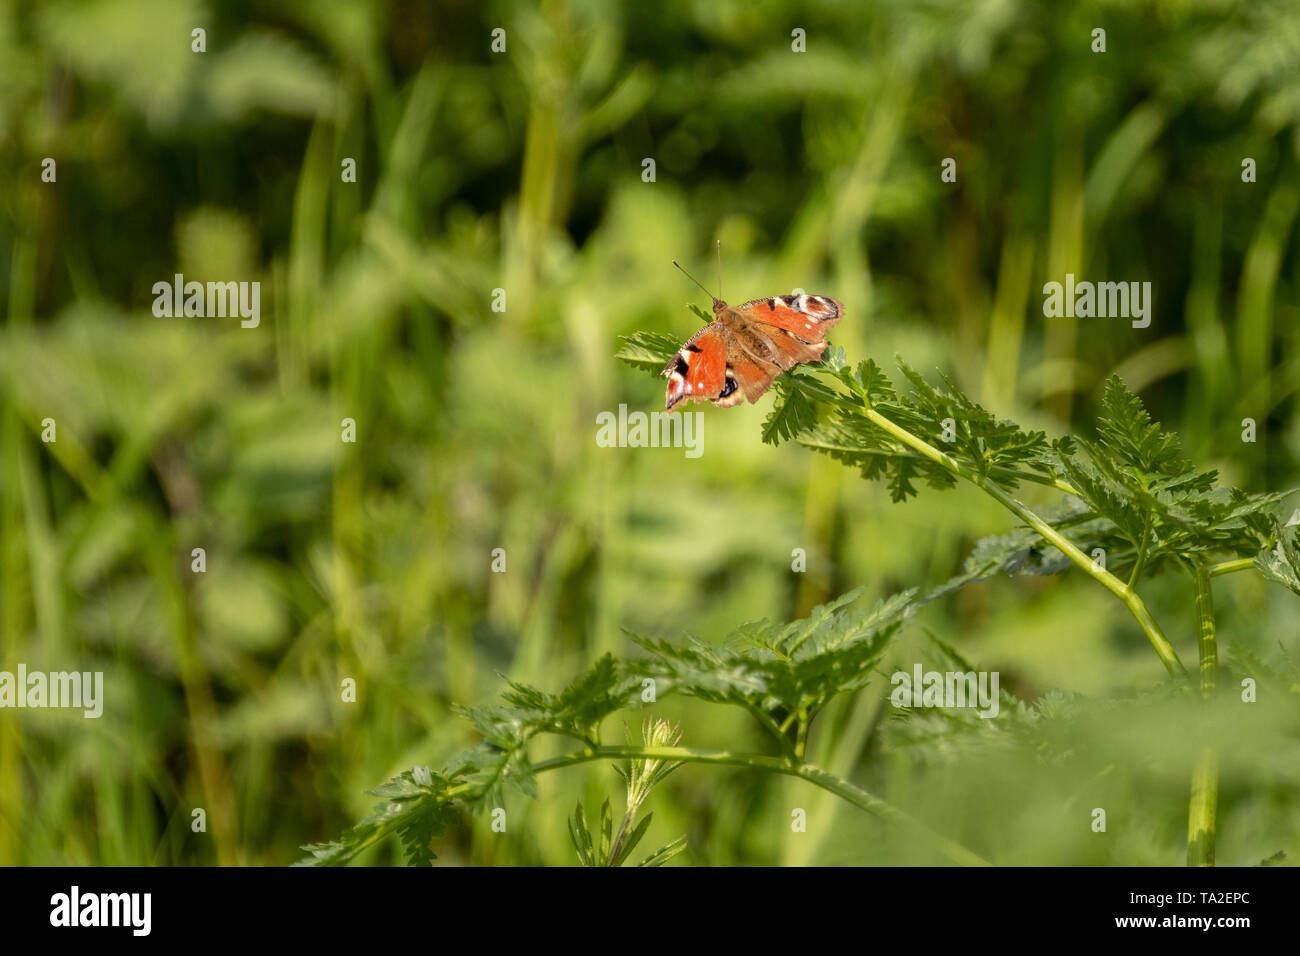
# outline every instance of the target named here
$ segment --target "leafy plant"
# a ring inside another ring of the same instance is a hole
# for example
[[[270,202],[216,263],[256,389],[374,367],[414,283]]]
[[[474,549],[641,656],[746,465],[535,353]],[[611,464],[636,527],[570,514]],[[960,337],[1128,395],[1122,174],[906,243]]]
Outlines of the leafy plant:
[[[685,647],[639,638],[650,657],[620,662],[608,655],[559,695],[511,682],[501,707],[461,709],[485,739],[438,774],[406,772],[372,793],[388,799],[337,841],[307,846],[307,865],[335,865],[347,862],[388,834],[400,835],[412,865],[428,865],[436,857],[429,842],[444,831],[452,807],[475,811],[497,806],[507,790],[536,797],[536,774],[596,760],[627,760],[628,806],[620,832],[627,828],[651,788],[682,763],[700,763],[773,772],[799,778],[835,794],[863,810],[894,821],[957,863],[985,866],[986,861],[857,786],[802,759],[811,721],[830,699],[859,689],[916,607],[915,592],[905,592],[858,611],[848,610],[862,595],[861,588],[813,611],[808,618],[785,625],[761,621],[739,627],[719,649],[696,642]],[[636,705],[649,685],[657,696],[675,691],[713,702],[741,705],[777,740],[781,756],[681,747],[679,735],[657,722],[649,726],[642,746],[603,746],[599,724],[613,712]],[[571,822],[572,838],[584,863],[623,853],[618,841],[592,840],[580,806]],[[583,748],[534,764],[527,755],[530,742],[543,733],[580,740]],[[665,861],[678,850],[670,843],[645,862]]]
[[[1295,531],[1279,522],[1274,507],[1294,491],[1258,494],[1218,486],[1216,472],[1198,470],[1181,453],[1178,437],[1152,421],[1140,399],[1116,375],[1106,381],[1095,441],[1066,437],[1049,443],[1043,434],[997,418],[962,393],[947,377],[935,387],[902,361],[898,364],[911,389],[901,393],[871,359],[850,370],[842,350],[835,349],[822,365],[797,369],[778,380],[779,398],[765,424],[763,440],[774,444],[790,439],[860,468],[863,478],[885,480],[896,502],[917,495],[917,479],[939,490],[953,487],[960,478],[983,489],[1023,523],[1008,535],[978,543],[963,573],[940,589],[945,592],[997,573],[1044,573],[1074,565],[1096,580],[1126,606],[1173,677],[1185,676],[1185,667],[1136,588],[1139,581],[1169,567],[1192,577],[1198,621],[1201,694],[1212,697],[1219,665],[1210,577],[1250,568],[1300,593],[1300,558]],[[1188,837],[1188,864],[1213,864],[1217,779],[1213,752],[1205,752],[1194,773]],[[1067,494],[1066,504],[1055,515],[1039,515],[1012,496],[1021,481],[1049,485]],[[638,334],[625,341],[619,356],[633,361],[651,342]],[[826,388],[828,378],[842,389]]]
[[[801,778],[904,828],[957,863],[980,866],[987,861],[856,785],[805,761],[810,726],[832,700],[858,691],[869,681],[890,644],[921,605],[995,574],[1049,574],[1075,567],[1104,587],[1128,610],[1173,678],[1185,687],[1186,669],[1138,590],[1139,583],[1170,569],[1191,577],[1198,623],[1199,691],[1208,701],[1215,691],[1219,663],[1210,578],[1250,568],[1300,593],[1300,548],[1295,527],[1281,524],[1275,508],[1288,493],[1254,494],[1218,485],[1216,472],[1198,470],[1183,456],[1177,436],[1161,428],[1117,376],[1106,382],[1095,439],[1047,436],[997,418],[945,378],[935,386],[900,360],[907,387],[900,390],[871,359],[850,368],[841,349],[831,349],[822,365],[798,368],[778,379],[778,398],[764,425],[763,440],[774,445],[790,439],[859,469],[864,479],[884,481],[896,503],[917,496],[919,483],[941,491],[968,481],[998,501],[1018,522],[1008,533],[978,541],[960,573],[927,594],[913,588],[863,607],[859,587],[791,623],[760,621],[740,626],[720,645],[694,640],[681,644],[633,635],[647,657],[620,661],[608,655],[558,696],[512,682],[501,707],[463,709],[485,740],[444,770],[417,783],[408,771],[374,793],[389,799],[339,841],[308,847],[311,863],[343,863],[388,833],[399,833],[413,864],[432,860],[430,842],[456,814],[453,808],[481,808],[500,798],[503,786],[534,796],[536,773],[599,759],[629,760],[627,809],[616,836],[608,801],[602,806],[598,836],[593,836],[579,802],[569,832],[583,865],[620,865],[644,833],[651,818],[633,821],[650,788],[684,762],[740,767]],[[600,722],[619,709],[633,707],[647,685],[658,695],[672,692],[745,709],[770,736],[779,755],[685,748],[666,722],[647,722],[642,746],[605,746],[600,741]],[[1217,804],[1217,758],[1207,746],[1194,769],[1188,831],[1188,864],[1214,863]],[[624,340],[618,356],[631,365],[658,371],[676,346],[665,336],[639,333]],[[533,765],[528,744],[543,733],[580,741],[583,748]],[[1025,482],[1054,488],[1066,496],[1060,507],[1039,513],[1014,497]],[[1034,707],[1015,706],[1012,728],[1043,720],[1061,708],[1048,697]],[[657,866],[682,848],[671,843],[643,863]],[[945,657],[970,670],[954,649],[937,641]]]
[[[630,760],[626,770],[617,767],[626,784],[626,808],[617,833],[613,831],[610,804],[607,798],[601,806],[599,837],[595,839],[587,823],[580,800],[570,821],[570,837],[582,865],[589,867],[615,867],[623,865],[645,834],[653,817],[653,812],[634,825],[637,813],[654,788],[682,763],[671,761],[647,758]],[[679,746],[683,736],[680,726],[673,727],[667,720],[647,718],[643,727],[642,742],[647,749]],[[637,865],[643,867],[659,867],[686,850],[686,840],[684,836],[667,843]]]

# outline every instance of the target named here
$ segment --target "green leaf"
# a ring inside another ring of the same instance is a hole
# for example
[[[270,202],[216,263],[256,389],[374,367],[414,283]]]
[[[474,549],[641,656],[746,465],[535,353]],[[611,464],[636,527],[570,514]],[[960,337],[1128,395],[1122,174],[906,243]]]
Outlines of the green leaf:
[[[1300,527],[1292,525],[1282,526],[1279,521],[1277,529],[1277,544],[1275,550],[1263,552],[1255,560],[1255,566],[1266,578],[1282,585],[1300,595]]]
[[[660,867],[676,856],[684,852],[687,846],[687,838],[682,836],[658,849],[655,853],[648,857],[638,864],[639,867]]]
[[[509,727],[512,722],[519,722],[518,734],[524,739],[539,732],[549,732],[584,738],[593,736],[603,718],[627,705],[632,694],[640,689],[621,674],[619,666],[608,652],[585,674],[558,695],[512,681],[503,696],[508,707],[475,712],[476,726]]]
[[[1253,556],[1268,547],[1274,536],[1276,504],[1294,492],[1247,493],[1237,489],[1214,487],[1215,474],[1188,468],[1175,474],[1153,474],[1114,458],[1105,446],[1081,440],[1075,443],[1077,454],[1060,456],[1060,468],[1096,516],[1109,522],[1113,537],[1096,542],[1106,549],[1111,570],[1121,566],[1120,554],[1133,559],[1145,540],[1147,549],[1146,573],[1152,573],[1162,564],[1181,560],[1191,554],[1228,553],[1243,557]]]
[[[920,603],[927,603],[972,583],[985,580],[999,574],[1056,574],[1074,567],[1070,559],[1030,528],[1022,526],[1006,534],[985,537],[978,541],[965,560],[961,572],[927,594]],[[1108,522],[1091,520],[1093,512],[1083,503],[1071,497],[1060,509],[1044,515],[1045,521],[1059,531],[1070,530],[1069,538],[1082,550],[1089,551],[1103,542],[1110,543],[1105,533]]]
[[[756,647],[765,647],[787,657],[791,655],[807,640],[815,634],[840,633],[838,614],[859,599],[865,592],[865,587],[860,587],[844,593],[828,602],[814,607],[807,617],[787,624],[776,631],[764,621],[754,625],[744,625],[737,633]],[[893,600],[906,595],[894,595]]]
[[[1158,424],[1153,422],[1140,399],[1130,391],[1118,375],[1112,375],[1104,385],[1103,408],[1097,427],[1102,445],[1120,461],[1150,475],[1182,475],[1191,469],[1190,462],[1180,455],[1180,443],[1177,435],[1163,430]]]
[[[600,823],[600,840],[597,858],[601,865],[606,865],[610,857],[612,836],[612,811],[607,797],[601,806]]]
[[[829,371],[837,375],[848,368],[846,351],[840,346],[829,344],[822,357],[822,365]]]
[[[898,397],[895,388],[884,371],[871,358],[859,363],[855,373],[855,377],[862,390],[866,394],[873,404],[878,401],[887,402],[896,402]]]
[[[634,638],[654,656],[640,665],[643,672],[663,682],[666,688],[714,702],[737,704],[773,716],[802,711],[812,715],[838,694],[849,692],[865,684],[885,650],[916,610],[915,590],[904,591],[865,609],[849,612],[848,608],[862,596],[859,588],[814,609],[807,618],[788,624],[760,621],[742,625],[717,647],[694,639],[681,647],[668,642]]]
[[[649,812],[633,829],[628,835],[611,865],[617,867],[623,865],[627,858],[639,843],[647,830],[653,817],[653,812]]]
[[[853,390],[853,395],[835,395],[823,403],[828,407],[815,426],[804,426],[797,439],[805,446],[858,466],[866,480],[885,480],[893,500],[898,503],[916,495],[920,480],[937,489],[953,488],[957,479],[947,468],[912,449],[866,416],[869,408],[949,455],[972,472],[1011,490],[1027,475],[1054,476],[1058,456],[1041,431],[1025,431],[1013,422],[999,420],[965,395],[947,378],[937,388],[900,360],[899,366],[912,388],[906,395],[900,394],[875,363],[867,359],[851,374],[840,368],[836,376]]]
[[[681,341],[671,336],[660,333],[639,331],[630,336],[621,336],[619,348],[615,353],[616,358],[632,366],[652,370],[655,375],[660,375],[663,369],[673,358],[681,347]]]
[[[764,422],[762,433],[762,442],[774,445],[793,438],[815,426],[818,419],[818,406],[837,399],[837,393],[825,385],[812,374],[794,369],[776,378],[777,398]]]
[[[385,798],[362,822],[348,830],[338,841],[302,847],[311,855],[294,865],[318,866],[341,865],[393,833],[399,834],[409,863],[418,866],[428,866],[435,857],[431,844],[434,838],[443,834],[447,826],[457,821],[458,817],[449,789],[455,775],[430,774],[430,783],[417,782],[413,771],[407,770],[369,793]]]
[[[587,825],[581,801],[580,799],[576,805],[575,811],[569,821],[569,832],[572,843],[578,855],[580,864],[585,867],[591,867],[596,865],[591,838]]]

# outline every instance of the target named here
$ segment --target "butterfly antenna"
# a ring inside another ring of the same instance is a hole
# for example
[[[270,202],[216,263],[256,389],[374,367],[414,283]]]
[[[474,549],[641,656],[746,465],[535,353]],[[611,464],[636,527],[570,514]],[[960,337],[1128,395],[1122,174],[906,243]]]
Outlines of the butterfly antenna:
[[[711,293],[692,275],[686,270],[674,259],[671,263],[685,274],[694,283],[709,295],[713,302],[717,303],[721,301]]]
[[[719,238],[717,244],[718,272],[719,291],[718,298],[722,300],[721,271],[722,273],[721,264],[721,243]]]

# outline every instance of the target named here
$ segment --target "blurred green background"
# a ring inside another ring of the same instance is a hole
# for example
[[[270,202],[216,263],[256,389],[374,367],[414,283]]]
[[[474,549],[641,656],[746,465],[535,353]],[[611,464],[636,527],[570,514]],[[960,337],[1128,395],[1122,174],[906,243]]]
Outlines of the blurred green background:
[[[704,297],[668,264],[674,256],[712,286],[714,239],[723,240],[725,293],[732,302],[802,288],[841,299],[849,314],[830,336],[849,356],[943,371],[995,412],[1056,434],[1089,428],[1101,381],[1117,370],[1202,463],[1249,491],[1300,484],[1300,249],[1300,20],[1293,4],[1207,0],[1078,3],[999,0],[594,3],[115,0],[0,4],[0,669],[104,670],[107,700],[99,721],[56,711],[0,711],[0,864],[284,864],[361,817],[375,801],[363,791],[415,764],[437,765],[476,740],[449,705],[492,701],[508,676],[557,691],[604,651],[631,652],[626,632],[717,640],[743,620],[792,617],[859,583],[874,595],[945,580],[977,537],[1010,528],[998,506],[968,486],[899,506],[834,461],[758,440],[767,404],[705,411],[704,454],[597,447],[596,413],[662,407],[664,385],[613,360],[618,335],[644,329],[689,337]],[[1165,672],[1131,619],[1096,584],[1077,576],[987,581],[930,606],[896,648],[899,667],[930,658],[927,629],[1027,702],[1059,691],[1037,735],[900,729],[883,706],[886,680],[821,719],[809,755],[999,863],[1180,864],[1194,734],[1164,705],[1143,703]],[[687,766],[654,794],[648,848],[687,833],[685,864],[930,863],[934,854],[800,782]],[[1218,860],[1248,865],[1282,850],[1300,859],[1300,707],[1264,692],[1223,759]],[[442,863],[573,863],[564,817],[620,789],[608,765],[545,774],[539,801],[514,800],[508,836],[470,818],[438,843]],[[1221,641],[1263,661],[1297,655],[1298,599],[1247,572],[1215,580]],[[1153,282],[1154,322],[1043,319],[1041,286],[1065,276]],[[260,280],[261,327],[221,318],[154,318],[152,286],[180,271],[189,280]],[[683,722],[687,746],[764,747],[740,711],[667,697],[655,711]],[[1148,600],[1186,662],[1195,662],[1194,616],[1185,579],[1153,583]],[[1087,829],[1095,805],[1111,814],[1104,838]],[[809,810],[808,833],[789,832],[792,806]],[[368,863],[400,861],[395,843],[369,851]],[[791,549],[807,549],[808,573],[791,573]],[[206,548],[207,573],[190,573],[193,547]],[[494,547],[506,548],[508,572],[489,572]],[[342,418],[356,419],[357,443],[340,442]],[[358,703],[339,700],[345,677],[357,679]],[[1241,442],[1244,417],[1259,422],[1258,442]],[[191,832],[192,808],[207,810],[207,833]],[[957,183],[940,181],[943,158],[957,160]],[[57,420],[57,443],[41,442],[42,419]],[[1242,158],[1256,160],[1258,182],[1242,183]],[[57,182],[41,182],[43,158],[57,160]],[[206,29],[206,53],[191,52],[193,28]]]

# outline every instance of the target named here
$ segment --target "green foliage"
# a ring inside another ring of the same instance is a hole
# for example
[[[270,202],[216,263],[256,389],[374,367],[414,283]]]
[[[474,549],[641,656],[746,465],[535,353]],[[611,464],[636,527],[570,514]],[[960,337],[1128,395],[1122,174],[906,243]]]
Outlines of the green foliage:
[[[458,709],[485,739],[423,784],[417,780],[418,771],[406,771],[371,793],[387,798],[371,815],[334,842],[303,847],[312,855],[302,863],[309,865],[336,865],[345,863],[389,833],[399,833],[412,865],[426,865],[435,857],[429,843],[460,817],[457,807],[479,810],[501,804],[506,788],[532,798],[538,795],[526,748],[532,738],[545,732],[594,742],[602,719],[627,705],[637,683],[620,674],[620,667],[608,654],[560,694],[552,694],[512,681],[503,696],[504,706]]]
[[[1217,486],[1215,471],[1198,471],[1181,452],[1179,438],[1153,421],[1140,399],[1115,375],[1106,382],[1095,442],[1066,435],[1050,444],[1044,434],[998,418],[970,399],[946,376],[936,388],[900,359],[899,366],[911,388],[901,393],[872,359],[850,371],[841,351],[832,350],[829,362],[781,375],[775,403],[764,424],[763,439],[774,444],[790,439],[858,468],[865,479],[885,481],[896,503],[917,495],[916,479],[942,490],[956,486],[957,471],[918,452],[867,415],[868,408],[947,456],[973,482],[987,481],[1011,491],[1022,481],[1058,484],[1072,495],[1061,513],[1047,521],[1070,535],[1077,547],[1106,551],[1108,568],[1136,568],[1138,576],[1201,557],[1257,557],[1260,570],[1269,578],[1292,588],[1294,568],[1282,550],[1270,557],[1266,551],[1278,545],[1276,506],[1295,491],[1256,493]],[[939,593],[1003,572],[1050,573],[1066,569],[1069,562],[1027,527],[977,544],[962,570]],[[642,364],[626,349],[619,356],[631,364]],[[847,389],[837,392],[824,382],[837,381]]]
[[[71,729],[48,713],[0,717],[0,865],[274,865],[359,817],[357,795],[412,762],[454,768],[476,734],[450,707],[493,698],[496,674],[555,691],[607,653],[628,654],[621,632],[721,636],[748,618],[789,619],[857,584],[874,596],[983,568],[1055,571],[1070,565],[1051,544],[956,492],[889,515],[888,495],[802,457],[793,442],[832,424],[839,361],[781,376],[763,408],[705,409],[710,451],[685,466],[680,454],[602,449],[592,441],[591,413],[619,406],[662,408],[663,381],[621,374],[609,344],[644,327],[659,336],[652,374],[708,316],[668,258],[696,256],[709,280],[714,238],[724,239],[724,288],[733,300],[806,286],[847,303],[834,339],[856,356],[905,354],[919,370],[937,366],[986,408],[1048,432],[1098,438],[1083,412],[1111,371],[1121,370],[1194,461],[1218,463],[1227,483],[1258,493],[1297,482],[1295,154],[1300,68],[1288,3],[1109,5],[1107,56],[1086,49],[1087,3],[820,4],[808,9],[809,55],[794,56],[770,9],[736,0],[697,5],[521,3],[464,7],[381,2],[214,5],[206,55],[188,47],[205,5],[190,0],[0,1],[0,553],[1,661],[111,672],[105,715]],[[1157,776],[1137,746],[1102,779],[1134,787],[1123,857],[1034,823],[1093,786],[1091,771],[1043,778],[959,763],[938,781],[875,760],[878,725],[829,709],[808,758],[914,797],[921,817],[982,834],[1001,862],[1167,863],[1186,809],[1177,773]],[[1091,579],[989,583],[924,605],[925,622],[1038,701],[1049,687],[1128,689],[1151,676]],[[680,775],[657,795],[656,824],[688,819],[716,864],[934,861],[850,813],[794,842],[777,827],[738,827],[732,788],[709,769]],[[1238,831],[1260,836],[1233,859],[1250,864],[1294,842],[1294,725],[1260,706],[1220,721],[1237,735],[1231,801]],[[1159,305],[1152,327],[1040,321],[1036,289],[1072,263],[1097,278],[1153,279]],[[462,832],[438,846],[446,863],[568,863],[569,780],[531,805],[527,841]],[[1046,508],[1039,483],[1069,479],[1058,464],[995,473],[1079,547],[1106,546],[1111,569],[1136,565],[1141,542],[1075,496]],[[1214,577],[1224,630],[1257,651],[1292,641],[1295,594],[1245,573]],[[190,280],[260,279],[263,324],[150,315],[151,285],[180,271]],[[468,760],[456,794],[527,787],[532,765],[502,722]],[[1253,553],[1253,528],[1229,528],[1204,558],[1239,556],[1294,589],[1296,565],[1274,546]],[[1157,618],[1177,622],[1184,581],[1143,583],[1176,561],[1153,531],[1139,586]],[[896,494],[946,479],[907,449],[877,435]],[[774,805],[788,781],[746,771],[747,809]],[[940,183],[933,159],[955,132],[961,143],[958,184]],[[395,828],[358,859],[383,865],[405,857]],[[1259,416],[1259,443],[1224,442],[1226,424]],[[210,809],[207,839],[175,824],[195,805]],[[483,39],[497,25],[509,30],[510,53],[494,56]],[[677,697],[678,717],[696,726],[707,703]],[[483,555],[506,546],[510,573],[488,573]],[[753,149],[756,128],[780,130],[781,149]],[[808,550],[806,576],[781,559],[794,543]],[[339,703],[339,676],[358,678],[359,702]],[[357,418],[359,444],[339,445],[341,416]],[[207,574],[185,571],[192,547],[208,549]],[[1238,182],[1243,156],[1258,158],[1258,183]],[[658,183],[640,181],[641,156],[659,159]],[[58,182],[40,181],[44,157],[58,158]],[[357,182],[340,181],[341,158],[357,159]],[[494,288],[509,290],[509,312],[491,311]],[[40,440],[45,416],[58,420],[58,442]],[[910,629],[882,657],[908,652]],[[1144,726],[1152,754],[1169,750]]]
[[[673,690],[712,702],[736,704],[769,718],[778,727],[792,718],[806,724],[835,697],[862,688],[889,645],[916,610],[914,589],[901,593],[854,612],[847,609],[863,596],[861,587],[814,609],[807,618],[788,624],[760,621],[740,626],[720,645],[694,640],[683,646],[639,636],[636,641],[653,655],[638,668]]]
[[[585,867],[596,867],[616,864],[607,864],[612,836],[612,814],[608,798],[601,805],[599,841],[593,840],[591,833],[586,821],[581,801],[578,801],[573,815],[569,822],[571,839],[578,854],[581,865]]]
[[[608,798],[601,806],[599,837],[594,839],[586,821],[581,801],[577,803],[573,816],[569,819],[569,833],[581,865],[585,867],[619,867],[625,863],[649,827],[653,813],[648,814],[627,834],[620,847],[613,851],[612,828],[612,815]],[[681,837],[663,846],[637,864],[638,867],[660,867],[686,850],[686,837]]]
[[[916,479],[939,489],[954,488],[959,473],[975,483],[990,482],[1009,491],[1023,481],[1052,484],[1070,491],[1070,502],[1049,524],[1072,533],[1076,546],[1106,550],[1109,568],[1136,567],[1140,574],[1203,556],[1255,557],[1277,544],[1276,505],[1295,491],[1256,493],[1217,486],[1215,471],[1199,471],[1181,454],[1178,437],[1152,421],[1141,401],[1115,376],[1106,383],[1096,442],[1067,436],[1049,444],[1042,431],[1026,431],[1014,422],[996,419],[945,377],[937,388],[900,360],[899,365],[911,389],[900,393],[873,361],[867,360],[851,373],[843,362],[790,376],[765,424],[764,438],[795,439],[810,448],[859,467],[864,479],[885,481],[895,502],[917,495]],[[1062,570],[1067,565],[1059,554],[1044,558],[1044,542],[1027,528],[980,544],[945,591],[1001,571]],[[869,409],[945,455],[953,467],[924,455],[867,415]],[[1261,557],[1261,566],[1272,579],[1288,583],[1282,560]],[[848,391],[833,392],[807,385],[815,373],[838,380]]]
[[[866,409],[875,410],[985,479],[1011,489],[1022,479],[1039,480],[1050,474],[1055,458],[1042,432],[1024,430],[1012,422],[1000,420],[966,396],[947,378],[939,388],[931,385],[905,363],[899,364],[912,389],[900,394],[873,360],[865,360],[853,371],[845,364],[822,367],[850,390],[832,397],[823,390],[804,389],[779,395],[779,402],[788,401],[791,393],[809,407],[793,418],[803,427],[785,429],[772,437],[795,438],[802,444],[858,467],[866,480],[885,480],[894,501],[903,501],[918,494],[915,481],[922,480],[935,489],[952,488],[957,480],[950,470],[916,452],[866,416]],[[787,418],[780,406],[772,411],[771,419]],[[825,412],[819,416],[815,405],[821,405]],[[1041,474],[1025,475],[1027,469]]]
[[[624,707],[632,690],[611,655],[607,654],[598,661],[587,674],[560,694],[554,695],[514,682],[503,696],[509,706],[493,712],[498,720],[505,720],[523,728],[530,734],[544,732],[567,735],[586,740],[593,737],[604,717]]]
[[[430,773],[428,783],[417,782],[416,771],[408,770],[369,793],[384,799],[369,816],[348,831],[338,841],[304,846],[310,857],[297,865],[338,865],[346,862],[368,847],[392,833],[399,835],[409,863],[414,866],[428,866],[436,856],[431,847],[432,839],[445,833],[445,828],[460,818],[454,804],[454,785],[460,774],[473,770],[470,764],[464,764],[448,775]]]
[[[332,843],[307,845],[305,865],[344,864],[388,834],[398,833],[412,865],[425,865],[434,858],[429,842],[458,818],[458,809],[480,809],[500,803],[506,785],[527,796],[536,797],[535,773],[526,753],[530,740],[543,733],[578,739],[592,752],[600,747],[600,725],[605,717],[631,705],[645,675],[658,681],[658,695],[677,692],[715,702],[741,704],[759,717],[770,731],[787,719],[802,739],[816,714],[835,697],[862,688],[887,647],[915,611],[914,591],[905,592],[856,611],[848,609],[863,596],[859,588],[815,609],[808,617],[788,623],[760,621],[739,627],[721,648],[695,641],[681,647],[666,641],[638,639],[651,657],[623,664],[606,655],[588,672],[557,695],[511,681],[500,706],[461,710],[485,740],[421,785],[414,771],[407,771],[372,793],[387,798],[370,816]],[[599,837],[593,838],[580,803],[569,823],[571,839],[583,865],[621,865],[649,826],[650,814],[633,826],[637,812],[652,790],[681,764],[654,758],[633,758],[621,773],[627,785],[627,812],[614,838],[608,800],[602,809]],[[682,734],[664,721],[647,721],[642,738],[646,748],[678,746]],[[660,866],[685,848],[684,838],[662,847],[639,865]]]
[[[656,786],[682,764],[677,762],[651,758],[630,760],[626,768],[616,768],[627,785],[626,808],[618,830],[614,833],[609,799],[605,800],[601,806],[599,837],[593,839],[580,800],[569,822],[570,838],[581,864],[588,867],[617,867],[623,865],[649,828],[653,812],[636,822],[637,814]],[[643,728],[642,743],[646,748],[675,747],[682,741],[682,729],[672,727],[667,721],[647,719]],[[687,839],[683,836],[661,847],[637,865],[644,867],[659,867],[685,850]]]
[[[925,596],[927,601],[952,593],[967,585],[983,581],[1001,574],[1024,574],[1047,575],[1060,573],[1071,568],[1070,560],[1031,528],[1021,526],[1005,534],[989,536],[978,540],[965,559],[961,571]],[[1068,499],[1061,507],[1046,512],[1043,516],[1050,526],[1064,533],[1081,549],[1088,552],[1111,538],[1107,534],[1109,523],[1093,518],[1093,512],[1077,499]]]
[[[1278,544],[1274,551],[1262,553],[1255,560],[1256,567],[1269,579],[1290,589],[1300,595],[1300,529],[1294,525],[1282,526],[1279,521],[1276,533]]]
[[[1152,421],[1143,405],[1116,376],[1106,382],[1102,413],[1097,424],[1100,442],[1078,441],[1085,455],[1061,454],[1062,470],[1096,516],[1110,521],[1116,534],[1100,540],[1102,545],[1118,552],[1126,547],[1145,557],[1145,568],[1156,568],[1163,560],[1188,561],[1193,555],[1218,554],[1253,557],[1275,543],[1275,505],[1293,492],[1252,494],[1233,488],[1217,487],[1215,471],[1199,471],[1180,453],[1178,438]]]
[[[1106,383],[1096,442],[1065,438],[1049,444],[1045,435],[996,418],[945,378],[938,388],[900,361],[909,390],[901,393],[870,359],[851,372],[840,352],[817,371],[846,387],[844,392],[821,386],[809,371],[785,376],[763,434],[774,442],[791,438],[860,468],[865,479],[885,479],[896,502],[915,494],[913,476],[945,489],[960,479],[1009,491],[1025,477],[1068,490],[1067,503],[1041,520],[1058,537],[1069,535],[1075,547],[1103,547],[1134,567],[1133,579],[1162,562],[1188,563],[1213,552],[1256,554],[1273,543],[1278,551],[1255,562],[1264,575],[1295,589],[1300,555],[1294,536],[1281,527],[1271,509],[1283,496],[1217,488],[1214,472],[1198,472],[1180,452],[1177,436],[1163,430],[1117,377]],[[694,639],[683,645],[637,636],[648,658],[622,664],[607,655],[559,695],[511,681],[501,707],[463,709],[485,741],[422,789],[406,773],[376,793],[391,799],[336,843],[306,847],[315,863],[343,863],[387,832],[398,832],[413,864],[432,860],[431,842],[455,816],[455,803],[474,807],[509,785],[532,797],[537,793],[526,747],[533,736],[545,733],[575,738],[592,757],[600,751],[600,723],[633,701],[640,678],[652,678],[661,694],[675,691],[707,702],[741,706],[775,737],[792,766],[803,763],[811,722],[833,699],[865,687],[893,640],[924,603],[997,574],[1052,574],[1076,562],[1039,526],[1026,525],[978,542],[959,573],[921,599],[914,588],[854,610],[865,589],[853,589],[792,623],[759,620],[739,627],[719,644]],[[900,746],[951,747],[962,738],[1042,744],[1045,722],[1077,705],[1052,695],[1030,707],[1001,691],[1010,716],[993,729],[966,712],[913,716],[896,737]],[[608,799],[602,806],[598,835],[593,835],[579,801],[569,824],[569,836],[582,865],[621,866],[649,826],[650,815],[635,823],[637,811],[653,787],[678,765],[647,757],[633,760],[623,775],[628,787],[627,809],[616,835]],[[625,340],[618,357],[635,366],[657,368],[667,340],[636,336]],[[646,748],[676,745],[681,735],[648,721],[643,735]],[[932,637],[945,663],[963,672],[974,670],[954,648]],[[641,865],[659,865],[683,848],[680,841],[663,847]]]
[[[631,366],[650,369],[658,375],[681,347],[681,341],[671,336],[660,333],[639,331],[629,336],[620,336],[620,348],[615,352],[615,357]]]
[[[1191,463],[1181,456],[1179,438],[1152,421],[1139,398],[1128,389],[1117,375],[1108,379],[1105,385],[1102,412],[1098,419],[1097,428],[1102,444],[1110,453],[1114,461],[1149,479],[1160,477],[1186,477],[1191,470]],[[1195,485],[1207,487],[1213,482],[1213,472],[1193,479]]]

